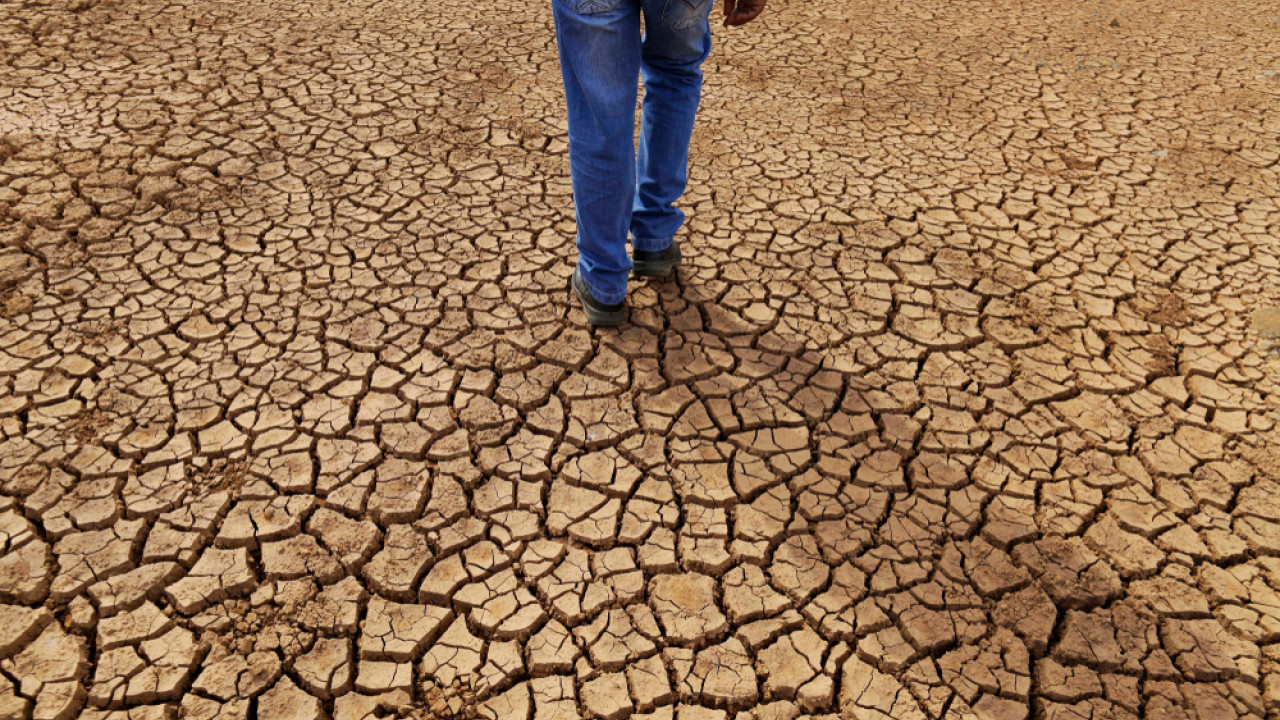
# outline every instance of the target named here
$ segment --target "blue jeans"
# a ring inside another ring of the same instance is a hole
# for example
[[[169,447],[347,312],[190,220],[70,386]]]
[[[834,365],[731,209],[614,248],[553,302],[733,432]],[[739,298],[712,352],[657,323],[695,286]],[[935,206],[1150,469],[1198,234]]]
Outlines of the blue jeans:
[[[714,0],[552,0],[556,35],[567,103],[570,164],[578,234],[579,270],[594,299],[611,305],[623,301],[632,264],[625,249],[629,231],[634,250],[659,251],[669,247],[685,216],[673,203],[683,194],[686,185],[689,142],[701,94],[702,74],[700,67],[711,48],[709,17]],[[644,91],[638,159],[633,140],[638,77],[643,77]],[[641,12],[644,16],[645,33],[640,32]]]

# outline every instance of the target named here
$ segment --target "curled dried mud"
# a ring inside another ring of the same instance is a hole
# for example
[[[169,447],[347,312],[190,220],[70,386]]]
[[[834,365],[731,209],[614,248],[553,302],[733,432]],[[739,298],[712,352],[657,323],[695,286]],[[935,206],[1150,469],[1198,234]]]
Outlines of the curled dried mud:
[[[565,127],[549,4],[412,4],[375,0],[0,3],[0,718],[154,719],[464,717],[521,720],[780,720],[1260,719],[1280,713],[1280,497],[1274,307],[1280,307],[1280,24],[1267,3],[958,1],[809,3],[778,0],[754,27],[716,34],[690,172],[685,268],[675,283],[636,283],[623,329],[592,332],[565,292],[575,253]]]

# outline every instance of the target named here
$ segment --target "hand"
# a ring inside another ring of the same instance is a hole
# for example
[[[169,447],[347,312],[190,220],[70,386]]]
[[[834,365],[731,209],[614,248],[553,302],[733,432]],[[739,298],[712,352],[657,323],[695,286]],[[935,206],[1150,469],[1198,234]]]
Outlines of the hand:
[[[724,12],[725,18],[723,23],[724,27],[744,25],[758,17],[765,8],[766,0],[724,0]]]

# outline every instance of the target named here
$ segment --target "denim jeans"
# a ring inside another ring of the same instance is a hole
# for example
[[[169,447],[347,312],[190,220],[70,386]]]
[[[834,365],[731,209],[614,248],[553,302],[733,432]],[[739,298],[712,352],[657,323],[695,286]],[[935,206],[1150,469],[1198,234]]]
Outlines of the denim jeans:
[[[709,17],[714,0],[552,0],[557,42],[567,104],[570,164],[577,226],[578,268],[594,299],[610,304],[623,301],[632,264],[625,250],[628,232],[635,250],[660,251],[669,247],[685,216],[674,204],[686,186],[689,143],[701,94],[702,64],[711,48]],[[633,144],[638,77],[644,81],[639,150]],[[641,35],[641,12],[646,30]]]

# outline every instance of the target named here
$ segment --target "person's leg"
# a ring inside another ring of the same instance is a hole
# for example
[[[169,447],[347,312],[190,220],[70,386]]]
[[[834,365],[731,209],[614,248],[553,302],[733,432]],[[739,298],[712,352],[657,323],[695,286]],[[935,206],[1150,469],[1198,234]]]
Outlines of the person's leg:
[[[640,0],[552,0],[556,36],[567,102],[570,164],[577,226],[578,271],[591,295],[600,303],[615,304],[624,301],[631,264],[625,248],[635,190],[634,116],[640,63]]]
[[[684,219],[684,213],[673,205],[686,187],[689,144],[700,99],[702,80],[701,64],[710,52],[711,40],[709,17],[714,0],[643,0],[645,20],[641,68],[644,85],[637,185],[630,226],[633,249],[647,253],[667,249]]]

